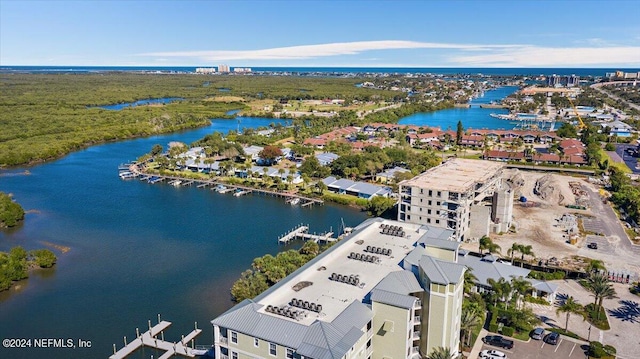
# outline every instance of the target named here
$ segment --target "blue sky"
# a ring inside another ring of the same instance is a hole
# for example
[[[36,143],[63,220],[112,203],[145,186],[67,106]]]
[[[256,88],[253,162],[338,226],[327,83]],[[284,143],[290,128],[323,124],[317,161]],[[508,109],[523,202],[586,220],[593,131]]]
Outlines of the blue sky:
[[[518,1],[512,0],[480,1],[337,1],[166,1],[56,1],[0,0],[0,65],[169,66],[216,66],[222,63],[232,66],[302,66],[430,67],[640,67],[640,26],[637,1]]]

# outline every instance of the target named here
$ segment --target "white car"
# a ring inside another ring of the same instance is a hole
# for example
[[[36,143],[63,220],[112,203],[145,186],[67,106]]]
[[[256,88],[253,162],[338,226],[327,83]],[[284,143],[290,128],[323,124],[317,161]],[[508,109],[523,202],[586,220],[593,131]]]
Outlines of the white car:
[[[497,350],[484,350],[480,352],[480,358],[493,359],[507,359],[507,357],[505,353]]]

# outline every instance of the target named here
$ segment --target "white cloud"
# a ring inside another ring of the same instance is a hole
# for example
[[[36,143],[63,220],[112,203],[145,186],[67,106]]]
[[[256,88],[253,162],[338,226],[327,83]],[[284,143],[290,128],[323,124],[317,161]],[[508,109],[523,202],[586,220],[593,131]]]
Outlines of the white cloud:
[[[150,56],[192,58],[209,61],[236,60],[294,60],[345,55],[355,55],[366,51],[404,49],[444,49],[467,50],[483,50],[518,47],[523,45],[492,45],[439,43],[392,40],[384,41],[365,41],[294,46],[254,50],[220,51],[222,50],[206,51],[159,52],[139,54],[139,56]]]
[[[596,47],[587,47],[559,48],[528,46],[524,46],[517,48],[497,49],[488,53],[475,55],[460,55],[452,56],[448,59],[457,65],[485,67],[543,67],[568,66],[566,67],[609,65],[622,64],[635,66],[640,64],[640,47],[628,46]]]

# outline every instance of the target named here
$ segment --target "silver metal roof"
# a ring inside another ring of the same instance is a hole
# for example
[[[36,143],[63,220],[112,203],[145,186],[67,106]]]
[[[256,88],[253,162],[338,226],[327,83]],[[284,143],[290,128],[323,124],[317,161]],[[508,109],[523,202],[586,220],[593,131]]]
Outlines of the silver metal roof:
[[[402,308],[411,309],[418,298],[412,296],[395,293],[379,289],[373,289],[371,293],[371,299],[373,302],[377,302],[386,304]]]
[[[346,332],[341,332],[331,324],[320,321],[316,321],[307,330],[302,343],[296,350],[298,354],[316,359],[340,359],[348,352],[363,334],[361,330],[353,327]]]
[[[352,328],[364,328],[367,323],[372,319],[373,315],[371,309],[366,305],[358,301],[354,301],[330,323],[340,331],[344,333],[348,332]]]
[[[376,285],[375,289],[378,289],[399,294],[407,295],[411,293],[416,293],[425,290],[420,285],[414,274],[411,272],[406,270],[404,271],[391,272],[382,280]]]
[[[442,284],[455,284],[461,281],[465,268],[465,266],[456,263],[438,260],[438,259],[425,255],[420,259],[419,264],[423,270],[428,276],[431,282]]]
[[[466,266],[471,269],[474,275],[477,279],[477,283],[485,286],[489,285],[487,281],[490,278],[498,280],[502,277],[509,279],[512,277],[520,277],[518,276],[526,277],[530,271],[530,270],[495,261],[482,260],[481,258],[468,254],[470,255],[458,255],[458,263]]]
[[[270,342],[277,343],[284,346],[292,348],[297,348],[303,339],[308,327],[293,321],[285,320],[274,316],[263,314],[257,311],[263,306],[250,300],[245,300],[239,304],[212,321],[212,324],[232,330],[244,333],[250,333],[254,336]]]

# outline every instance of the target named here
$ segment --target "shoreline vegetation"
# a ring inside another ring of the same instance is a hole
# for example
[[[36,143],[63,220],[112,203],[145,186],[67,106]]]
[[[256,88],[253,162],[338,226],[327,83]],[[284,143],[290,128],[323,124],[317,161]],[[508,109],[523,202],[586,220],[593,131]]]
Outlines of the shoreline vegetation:
[[[97,144],[206,126],[212,118],[236,118],[228,112],[240,109],[239,116],[273,116],[276,112],[284,118],[293,116],[282,110],[286,102],[339,99],[345,103],[326,105],[297,105],[289,110],[298,110],[307,115],[295,119],[314,123],[312,128],[299,135],[312,136],[323,132],[330,123],[333,127],[373,121],[392,122],[410,114],[452,107],[455,103],[449,94],[459,90],[463,85],[437,85],[434,79],[412,80],[414,85],[438,91],[437,100],[415,96],[410,99],[407,94],[394,86],[368,88],[355,86],[363,82],[362,78],[287,77],[267,76],[196,76],[189,74],[163,75],[128,73],[86,74],[4,74],[0,75],[0,122],[4,125],[0,136],[0,167],[30,165],[58,158],[76,150]],[[115,111],[98,108],[96,106],[134,102],[141,99],[181,98],[182,100],[166,104],[143,105]],[[385,83],[402,82],[402,77],[385,79]]]
[[[23,221],[25,216],[25,212],[21,205],[14,201],[11,195],[0,191],[0,229],[3,228],[13,227],[19,225]]]
[[[24,248],[17,246],[12,248],[8,253],[4,252],[0,252],[0,292],[10,289],[14,283],[28,278],[30,269],[38,268],[50,268],[55,265],[57,258],[53,252],[47,249],[40,249],[27,252]]]

